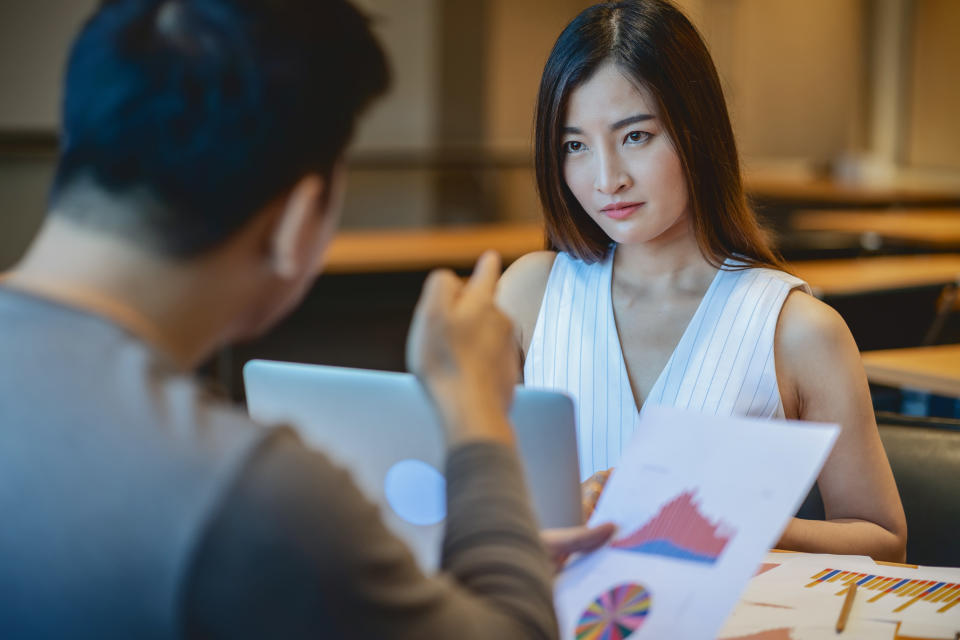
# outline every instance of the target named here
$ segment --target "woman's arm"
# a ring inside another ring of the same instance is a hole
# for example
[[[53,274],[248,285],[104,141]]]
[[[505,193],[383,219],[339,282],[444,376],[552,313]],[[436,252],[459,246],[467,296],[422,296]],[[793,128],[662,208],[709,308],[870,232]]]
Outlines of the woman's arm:
[[[502,275],[496,291],[496,303],[513,322],[515,341],[523,362],[527,353],[556,253],[551,251],[540,251],[523,256],[514,262]],[[602,524],[591,529],[585,526],[541,531],[541,539],[559,571],[570,554],[591,551],[602,545],[613,533],[612,525]],[[584,484],[584,520],[588,519],[602,488],[602,482],[597,486],[591,484]],[[604,479],[609,472],[600,472]],[[522,384],[522,365],[519,379]]]
[[[775,341],[776,373],[787,418],[838,423],[842,430],[818,480],[826,515],[826,522],[792,519],[777,545],[782,548],[821,553],[863,554],[880,560],[904,561],[907,531],[905,517],[893,476],[878,433],[867,381],[856,345],[842,318],[829,306],[803,292],[793,291],[785,302],[778,322]]]
[[[526,355],[539,312],[540,307],[556,254],[551,251],[539,251],[523,256],[510,265],[501,277],[496,292],[496,303],[513,322],[516,343],[523,359]]]

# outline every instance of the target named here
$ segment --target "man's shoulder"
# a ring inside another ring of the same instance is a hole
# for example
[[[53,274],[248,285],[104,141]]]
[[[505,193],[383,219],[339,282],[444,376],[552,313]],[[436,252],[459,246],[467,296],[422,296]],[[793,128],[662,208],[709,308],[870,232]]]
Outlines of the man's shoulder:
[[[112,433],[120,439],[144,439],[158,446],[158,437],[180,442],[195,441],[197,445],[208,448],[219,442],[257,437],[263,428],[255,424],[244,412],[194,373],[180,371],[156,349],[121,327],[99,315],[0,287],[0,321],[6,328],[0,335],[0,354],[5,363],[6,375],[0,374],[0,395],[8,398],[11,408],[29,422],[35,415],[53,430],[63,421],[62,429],[80,430],[80,424],[104,437]]]
[[[247,474],[249,465],[279,431],[253,423],[245,412],[206,390],[194,376],[176,371],[146,345],[91,316],[72,314],[0,296],[0,322],[9,320],[0,339],[0,402],[4,417],[0,443],[0,485],[18,487],[18,491],[0,499],[0,507],[17,512],[0,547],[7,584],[55,589],[62,593],[83,594],[69,615],[84,616],[79,606],[113,608],[119,600],[130,620],[147,619],[141,604],[171,601],[181,588],[182,567],[218,506]],[[90,576],[96,576],[97,589],[89,589]],[[52,569],[37,573],[37,562]],[[105,564],[104,557],[119,559]]]
[[[10,428],[5,436],[11,445],[28,442],[36,461],[32,466],[12,460],[3,473],[44,491],[51,489],[33,467],[53,468],[66,486],[95,476],[119,491],[103,491],[94,499],[104,511],[122,517],[126,492],[157,496],[181,517],[189,518],[229,482],[271,430],[252,421],[243,410],[213,391],[191,372],[181,372],[148,344],[101,317],[14,293],[8,294],[0,286],[0,319],[11,320],[0,339],[0,356],[6,365],[0,373],[0,405],[5,407]]]

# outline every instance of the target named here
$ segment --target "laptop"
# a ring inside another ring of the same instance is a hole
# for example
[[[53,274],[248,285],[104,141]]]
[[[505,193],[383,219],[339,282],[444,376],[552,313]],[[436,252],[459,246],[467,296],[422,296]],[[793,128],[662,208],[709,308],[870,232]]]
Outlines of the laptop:
[[[445,453],[443,430],[424,390],[412,374],[260,360],[246,362],[243,372],[250,418],[264,424],[287,424],[297,429],[307,444],[323,451],[336,463],[348,469],[363,493],[380,506],[385,525],[408,544],[421,568],[430,573],[439,567],[445,512],[445,482],[443,476]],[[543,528],[574,526],[582,523],[577,446],[573,402],[565,394],[517,387],[510,416],[536,516]]]

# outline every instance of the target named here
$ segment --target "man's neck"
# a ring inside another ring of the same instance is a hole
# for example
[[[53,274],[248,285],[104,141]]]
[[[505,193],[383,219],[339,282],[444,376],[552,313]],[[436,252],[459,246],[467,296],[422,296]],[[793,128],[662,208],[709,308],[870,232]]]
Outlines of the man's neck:
[[[4,279],[4,285],[100,316],[130,332],[170,358],[182,369],[192,369],[231,337],[231,319],[239,315],[238,299],[229,284],[238,274],[229,275],[223,259],[207,258],[185,261],[173,261],[143,252],[116,238],[88,230],[53,214],[48,219],[25,258]]]

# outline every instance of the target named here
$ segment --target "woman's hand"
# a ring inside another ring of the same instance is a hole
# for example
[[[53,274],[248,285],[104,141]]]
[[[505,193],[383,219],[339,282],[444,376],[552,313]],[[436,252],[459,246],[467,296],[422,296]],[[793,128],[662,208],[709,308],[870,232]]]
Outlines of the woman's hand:
[[[582,505],[585,520],[589,520],[594,510],[607,481],[613,468],[596,472],[581,485]]]
[[[561,569],[571,554],[590,552],[600,547],[610,539],[615,531],[615,525],[611,523],[606,523],[592,528],[585,526],[555,529],[549,529],[541,531],[541,539],[557,571]]]

